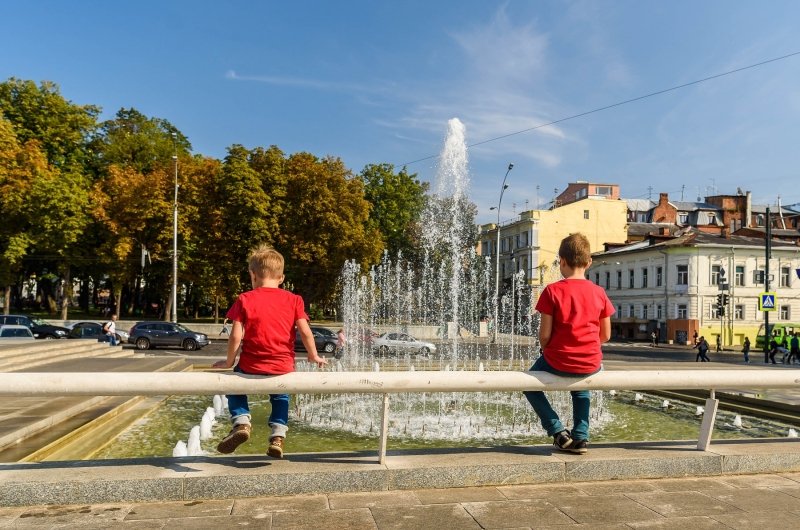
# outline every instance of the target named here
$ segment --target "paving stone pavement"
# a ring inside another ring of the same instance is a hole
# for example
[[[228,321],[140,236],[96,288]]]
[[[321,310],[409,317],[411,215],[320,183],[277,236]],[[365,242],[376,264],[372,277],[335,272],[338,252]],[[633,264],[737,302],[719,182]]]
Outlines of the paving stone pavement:
[[[240,527],[281,530],[292,529],[455,529],[591,528],[596,530],[632,528],[687,529],[724,528],[745,529],[760,528],[800,528],[800,472],[696,478],[664,479],[412,490],[359,493],[339,493],[218,500],[0,508],[0,528],[190,528],[194,530]]]

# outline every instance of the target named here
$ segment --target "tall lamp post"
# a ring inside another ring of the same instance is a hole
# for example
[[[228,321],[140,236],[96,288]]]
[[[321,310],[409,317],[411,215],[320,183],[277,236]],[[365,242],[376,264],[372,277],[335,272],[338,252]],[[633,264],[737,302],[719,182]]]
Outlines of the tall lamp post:
[[[509,173],[513,168],[513,163],[509,163],[507,170],[504,176],[497,208],[491,206],[490,210],[497,209],[497,223],[496,228],[497,232],[496,257],[496,279],[495,286],[494,309],[494,321],[492,342],[496,343],[497,341],[499,322],[499,290],[500,268],[500,209],[504,192],[508,187],[506,180]]]
[[[177,294],[178,246],[178,164],[177,145],[176,152],[173,156],[174,166],[174,198],[173,221],[173,247],[172,302],[171,321],[177,324]],[[173,132],[173,139],[176,135]]]

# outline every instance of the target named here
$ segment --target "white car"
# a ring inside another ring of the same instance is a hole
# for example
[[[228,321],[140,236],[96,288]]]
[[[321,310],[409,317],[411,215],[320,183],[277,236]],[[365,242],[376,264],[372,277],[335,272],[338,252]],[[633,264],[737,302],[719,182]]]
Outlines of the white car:
[[[432,343],[419,340],[408,334],[399,332],[388,332],[372,340],[372,348],[382,353],[395,352],[404,352],[426,354],[436,351],[436,346]]]
[[[30,328],[23,325],[0,325],[0,339],[5,340],[36,340]]]

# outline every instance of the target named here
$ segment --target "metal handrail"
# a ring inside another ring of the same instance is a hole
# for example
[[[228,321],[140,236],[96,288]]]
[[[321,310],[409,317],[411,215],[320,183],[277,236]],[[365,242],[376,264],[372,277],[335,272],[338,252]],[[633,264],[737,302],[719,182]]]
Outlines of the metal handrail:
[[[697,449],[704,450],[709,446],[718,404],[714,390],[737,388],[758,389],[800,389],[800,372],[788,370],[743,369],[739,370],[691,369],[676,370],[604,371],[584,377],[563,377],[544,372],[516,371],[431,371],[385,372],[326,372],[322,371],[296,372],[278,376],[255,376],[228,372],[144,373],[140,372],[0,373],[0,396],[93,396],[256,394],[284,393],[303,394],[375,393],[384,395],[379,459],[382,464],[385,460],[388,430],[388,394],[414,392],[468,392],[541,390],[546,391],[707,389],[711,394],[707,400]]]

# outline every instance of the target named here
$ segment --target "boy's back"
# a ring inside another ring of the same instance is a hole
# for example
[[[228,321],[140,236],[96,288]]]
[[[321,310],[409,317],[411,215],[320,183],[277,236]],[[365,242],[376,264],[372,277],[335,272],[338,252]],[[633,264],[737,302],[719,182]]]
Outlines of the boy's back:
[[[235,321],[241,322],[244,328],[244,334],[239,362],[239,367],[247,373],[259,373],[277,375],[294,371],[295,324],[300,319],[308,320],[301,297],[283,289],[267,287],[259,287],[241,295],[228,312],[227,317]]]

